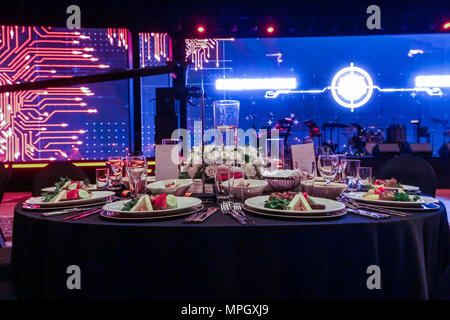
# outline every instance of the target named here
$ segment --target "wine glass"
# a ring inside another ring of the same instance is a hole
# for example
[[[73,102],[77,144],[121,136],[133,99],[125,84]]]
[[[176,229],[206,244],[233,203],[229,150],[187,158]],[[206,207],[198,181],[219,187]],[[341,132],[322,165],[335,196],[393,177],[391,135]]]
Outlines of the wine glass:
[[[145,186],[147,175],[147,162],[145,156],[127,156],[125,159],[125,166],[128,177],[130,183],[131,195],[133,198],[138,197],[143,189],[145,190]],[[144,182],[144,188],[139,188],[143,180]]]
[[[326,187],[326,198],[328,198],[329,188],[328,184],[329,185],[330,183],[335,177],[338,171],[339,165],[339,160],[338,156],[334,155],[319,155],[318,162],[318,169],[320,173],[320,174],[324,179],[326,184],[325,189]]]

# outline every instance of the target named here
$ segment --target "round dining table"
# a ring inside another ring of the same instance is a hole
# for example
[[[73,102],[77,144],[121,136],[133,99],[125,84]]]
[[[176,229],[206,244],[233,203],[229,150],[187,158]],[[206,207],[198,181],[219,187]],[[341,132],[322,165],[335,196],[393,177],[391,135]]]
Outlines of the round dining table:
[[[375,220],[350,214],[331,220],[289,220],[251,216],[255,224],[241,225],[230,216],[217,212],[201,224],[184,224],[184,218],[148,221],[112,221],[95,214],[77,221],[63,220],[63,216],[44,217],[38,212],[23,209],[20,203],[15,208],[12,257],[13,284],[19,299],[148,299],[156,300],[239,299],[430,299],[449,263],[449,226],[444,205],[440,203],[440,210],[421,212],[411,211],[412,216],[407,218],[393,216],[389,219]],[[67,285],[74,273],[71,266],[77,266],[79,288]]]

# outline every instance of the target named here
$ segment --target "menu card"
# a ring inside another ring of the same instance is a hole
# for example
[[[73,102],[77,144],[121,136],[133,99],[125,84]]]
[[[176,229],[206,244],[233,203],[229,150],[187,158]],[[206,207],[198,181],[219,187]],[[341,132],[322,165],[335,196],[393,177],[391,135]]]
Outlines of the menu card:
[[[177,158],[179,145],[155,145],[155,173],[156,181],[171,179],[175,179],[178,178],[178,163]]]
[[[316,161],[315,156],[315,151],[314,144],[312,143],[309,143],[305,144],[291,145],[292,159],[294,164],[296,162],[303,163],[311,163],[314,161]]]

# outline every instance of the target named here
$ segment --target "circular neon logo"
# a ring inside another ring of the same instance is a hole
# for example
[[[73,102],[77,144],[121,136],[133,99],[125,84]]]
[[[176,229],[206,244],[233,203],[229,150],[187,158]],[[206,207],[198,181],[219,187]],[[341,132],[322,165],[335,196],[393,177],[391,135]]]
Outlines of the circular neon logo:
[[[342,69],[333,77],[330,89],[334,98],[338,104],[344,107],[349,108],[353,111],[354,108],[357,108],[362,106],[369,101],[373,93],[373,82],[369,74],[364,70],[355,66],[352,62],[350,66]]]

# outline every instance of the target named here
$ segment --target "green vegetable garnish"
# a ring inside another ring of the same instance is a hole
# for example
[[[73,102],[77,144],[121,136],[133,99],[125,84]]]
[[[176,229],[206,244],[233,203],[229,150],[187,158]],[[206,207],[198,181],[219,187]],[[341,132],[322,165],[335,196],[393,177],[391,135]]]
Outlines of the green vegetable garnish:
[[[139,200],[139,196],[138,198],[134,198],[131,200],[125,203],[122,209],[122,211],[130,211],[138,201]]]
[[[276,209],[285,210],[291,201],[291,199],[285,199],[271,198],[273,199],[266,200],[264,206],[265,208]]]
[[[416,195],[411,199],[409,194],[408,193],[394,192],[394,201],[411,202],[415,202],[420,200],[420,197]]]
[[[55,186],[55,190],[52,192],[51,193],[43,192],[41,196],[42,196],[44,202],[48,202],[53,198],[60,192],[62,187],[67,183],[65,182],[71,181],[71,179],[67,177],[61,177],[59,181],[54,184]]]

